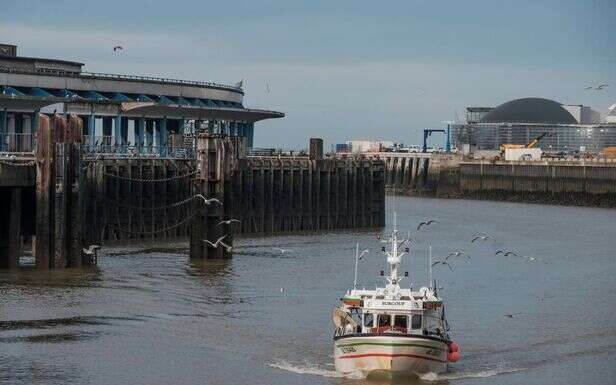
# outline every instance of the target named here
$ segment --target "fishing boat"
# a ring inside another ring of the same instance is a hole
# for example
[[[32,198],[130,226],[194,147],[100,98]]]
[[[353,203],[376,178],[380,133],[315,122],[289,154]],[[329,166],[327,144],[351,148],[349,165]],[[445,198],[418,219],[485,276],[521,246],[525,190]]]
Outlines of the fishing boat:
[[[409,282],[408,288],[401,288],[400,283],[409,277],[408,271],[399,277],[400,259],[410,252],[410,240],[400,238],[395,226],[388,240],[380,241],[389,244],[389,248],[382,246],[389,272],[380,271],[386,282],[385,287],[377,287],[373,290],[357,289],[357,266],[360,255],[357,247],[355,262],[355,277],[353,288],[342,297],[339,305],[334,307],[332,318],[335,327],[334,338],[335,371],[346,374],[360,371],[366,374],[382,371],[389,372],[409,372],[420,376],[430,373],[438,374],[447,371],[449,362],[455,362],[460,358],[459,347],[450,337],[450,329],[445,316],[445,308],[442,298],[438,295],[435,282],[428,276],[428,286],[415,291]],[[427,270],[431,273],[429,260]]]

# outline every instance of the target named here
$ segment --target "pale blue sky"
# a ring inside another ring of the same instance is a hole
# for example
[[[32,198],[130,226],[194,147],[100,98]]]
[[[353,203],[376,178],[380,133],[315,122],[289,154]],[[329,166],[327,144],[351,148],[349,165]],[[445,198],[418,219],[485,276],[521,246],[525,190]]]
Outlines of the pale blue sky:
[[[230,83],[246,79],[246,106],[279,110],[288,114],[284,119],[257,123],[255,146],[303,147],[309,136],[322,136],[329,144],[355,138],[387,139],[418,144],[422,128],[443,126],[441,121],[461,119],[467,105],[495,105],[514,98],[532,96],[552,98],[564,103],[589,105],[603,113],[616,99],[616,0],[506,1],[324,1],[294,2],[287,0],[215,2],[198,0],[146,1],[2,0],[0,19],[0,41],[18,44],[21,55],[53,57],[83,61],[89,71],[165,76]],[[586,85],[607,82],[612,86],[601,92],[584,91]],[[113,54],[112,47],[118,43],[126,48],[121,54]],[[265,92],[267,81],[272,92]]]

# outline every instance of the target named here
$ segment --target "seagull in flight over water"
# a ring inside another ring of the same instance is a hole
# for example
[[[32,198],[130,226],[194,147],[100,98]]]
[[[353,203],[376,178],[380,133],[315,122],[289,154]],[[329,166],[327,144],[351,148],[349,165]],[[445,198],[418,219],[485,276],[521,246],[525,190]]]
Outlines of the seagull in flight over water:
[[[609,84],[601,84],[597,86],[589,86],[584,89],[588,90],[602,90],[606,87],[609,87]]]
[[[518,257],[520,257],[520,255],[512,251],[497,250],[495,253],[495,255],[503,254],[504,256],[508,256],[512,255]]]
[[[217,198],[213,198],[209,199],[205,198],[202,194],[197,194],[192,198],[201,198],[204,202],[206,205],[210,205],[213,202],[218,204],[222,206],[222,204]]]
[[[222,242],[223,239],[226,238],[226,235],[225,235],[216,240],[216,242],[212,243],[212,242],[206,239],[203,239],[202,241],[207,244],[214,248],[218,248],[219,245],[222,245],[228,252],[232,251],[232,247]]]
[[[431,267],[433,267],[439,264],[446,265],[448,266],[451,271],[453,271],[452,267],[451,266],[448,262],[444,261],[437,261],[432,263]]]
[[[471,241],[472,244],[478,240],[486,241],[487,240],[491,239],[493,238],[489,236],[485,236],[477,235]]]
[[[510,318],[514,318],[514,316],[518,315],[523,314],[522,312],[518,312],[516,313],[508,314],[504,314],[504,316]]]
[[[451,257],[457,257],[461,255],[466,255],[465,252],[461,251],[456,251],[449,254],[445,257],[445,261],[449,259]],[[471,259],[471,257],[467,255],[467,258]]]
[[[416,229],[418,232],[423,225],[428,226],[432,224],[433,223],[439,223],[435,220],[431,219],[432,220],[424,221],[420,222]]]
[[[274,247],[273,249],[278,251],[282,254],[286,253],[287,252],[292,251],[288,249],[284,249],[279,247]]]
[[[243,223],[239,220],[235,219],[230,219],[228,220],[222,221],[217,224],[216,226],[219,226],[224,224],[226,225],[230,225],[232,223]]]

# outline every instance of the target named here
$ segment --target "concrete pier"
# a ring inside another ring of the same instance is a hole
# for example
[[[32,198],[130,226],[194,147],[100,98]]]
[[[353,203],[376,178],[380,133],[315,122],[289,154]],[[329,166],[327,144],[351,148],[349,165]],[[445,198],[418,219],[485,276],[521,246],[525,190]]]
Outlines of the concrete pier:
[[[394,194],[448,198],[466,198],[576,205],[608,207],[616,207],[616,161],[604,160],[589,160],[571,161],[551,160],[510,162],[491,160],[470,160],[454,154],[390,153],[373,153],[369,156],[384,160],[386,169],[386,192]]]
[[[0,219],[0,268],[16,268],[23,253],[20,246],[25,238],[31,238],[36,267],[40,269],[79,267],[97,261],[82,250],[109,241],[141,242],[145,240],[189,239],[191,258],[227,258],[232,254],[233,234],[265,234],[357,228],[380,228],[385,224],[385,167],[381,160],[359,156],[346,158],[324,157],[322,140],[313,138],[309,156],[249,156],[248,138],[203,132],[193,138],[196,147],[159,146],[164,154],[137,146],[99,144],[99,152],[92,152],[90,143],[82,143],[83,121],[75,115],[55,115],[37,115],[38,127],[36,151],[2,160],[0,164],[0,202],[8,214]],[[241,224],[221,224],[225,219],[240,219]],[[223,235],[225,245],[211,246]],[[205,204],[203,198],[221,202]]]

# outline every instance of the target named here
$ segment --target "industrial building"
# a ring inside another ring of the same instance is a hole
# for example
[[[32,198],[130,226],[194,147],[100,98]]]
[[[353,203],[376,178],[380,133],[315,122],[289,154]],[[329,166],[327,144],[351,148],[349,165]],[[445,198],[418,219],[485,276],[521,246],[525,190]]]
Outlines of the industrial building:
[[[616,146],[616,125],[615,106],[604,116],[588,107],[581,105],[564,105],[553,100],[538,98],[524,98],[510,101],[495,107],[468,107],[466,113],[466,123],[452,125],[452,142],[455,147],[482,150],[498,150],[502,144],[525,144],[547,132],[537,145],[545,151],[562,152],[571,152],[575,151],[597,153],[601,152],[604,147]]]
[[[84,72],[82,63],[72,61],[18,56],[16,45],[0,44],[0,151],[23,152],[31,151],[34,144],[38,113],[49,114],[75,114],[83,119],[84,143],[93,146],[108,145],[112,147],[133,146],[157,154],[166,153],[167,149],[182,141],[182,135],[190,131],[201,131],[243,137],[247,147],[252,147],[254,138],[254,123],[261,120],[284,117],[282,112],[246,108],[243,104],[244,94],[241,83],[232,86],[214,83],[140,76]]]

